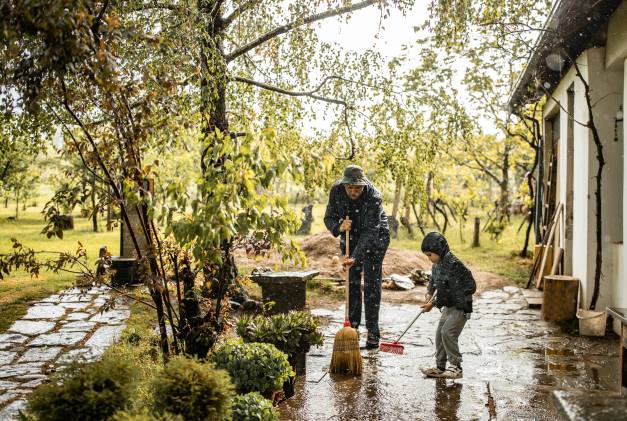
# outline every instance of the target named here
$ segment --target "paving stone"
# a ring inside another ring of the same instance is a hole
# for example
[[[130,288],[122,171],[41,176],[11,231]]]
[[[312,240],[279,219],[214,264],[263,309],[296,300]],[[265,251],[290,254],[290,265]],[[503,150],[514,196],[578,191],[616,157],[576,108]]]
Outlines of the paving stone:
[[[87,302],[91,302],[93,297],[87,294],[82,295],[78,294],[66,294],[68,295],[63,295],[61,298],[61,302],[64,303],[70,303]]]
[[[27,314],[22,318],[27,319],[55,319],[60,317],[65,314],[65,308],[55,305],[53,306],[42,306],[30,307],[27,312]]]
[[[115,309],[102,313],[98,313],[89,320],[99,323],[112,324],[120,324],[124,322],[130,315],[130,310],[124,309]]]
[[[42,300],[41,301],[41,302],[46,303],[57,303],[59,302],[61,298],[60,295],[56,294],[54,294]]]
[[[482,299],[507,299],[509,296],[509,294],[502,291],[496,290],[490,290],[482,293],[481,296]]]
[[[5,392],[7,393],[0,394],[0,404],[4,404],[4,403],[13,399],[19,396],[20,395],[17,391],[13,390],[9,391]],[[0,418],[0,419],[4,420],[4,418]]]
[[[90,362],[98,360],[102,356],[106,350],[106,348],[98,347],[93,347],[91,348],[80,348],[71,350],[64,354],[63,353],[56,363],[59,365],[66,365],[72,363],[70,362],[79,361]]]
[[[4,351],[0,351],[0,366],[2,365],[6,365],[11,363],[16,355],[17,355],[17,352]]]
[[[1,380],[0,381],[0,393],[3,393],[7,391],[17,387],[20,384],[11,381]]]
[[[17,344],[21,344],[25,342],[29,337],[19,334],[13,333],[9,333],[7,334],[0,334],[0,350],[5,350],[13,347]]]
[[[44,362],[33,362],[35,363],[14,364],[0,367],[0,379],[26,375],[29,374],[41,374]]]
[[[92,305],[92,304],[91,300],[87,302],[63,302],[59,304],[59,306],[63,307],[67,309],[80,310],[84,309]]]
[[[42,377],[35,379],[29,381],[20,385],[20,387],[24,388],[28,388],[32,389],[35,388],[48,381],[48,380],[47,376],[42,376]]]
[[[84,320],[90,317],[92,315],[91,314],[83,312],[77,312],[73,313],[69,313],[66,317],[66,320],[73,321]]]
[[[502,288],[503,290],[504,291],[510,294],[515,294],[519,292],[520,290],[520,288],[512,286],[506,286]]]
[[[8,405],[0,411],[0,420],[4,421],[12,420],[16,420],[20,410],[24,409],[26,405],[26,400],[17,400]]]
[[[124,325],[118,325],[114,326],[105,326],[101,327],[96,330],[88,341],[86,341],[85,346],[89,348],[100,347],[107,347],[117,340],[118,340],[124,328]]]
[[[61,351],[63,349],[59,347],[44,347],[42,348],[30,348],[20,357],[19,362],[51,361],[55,359]]]
[[[34,339],[29,345],[34,346],[55,346],[53,345],[67,346],[74,345],[82,340],[86,336],[86,332],[64,332],[61,331],[47,334],[43,334]]]
[[[86,321],[73,321],[65,324],[60,330],[60,332],[88,332],[92,330],[96,326],[96,322]]]
[[[22,320],[18,320],[8,329],[10,332],[14,332],[30,336],[48,332],[54,328],[56,323],[49,321],[38,321]]]

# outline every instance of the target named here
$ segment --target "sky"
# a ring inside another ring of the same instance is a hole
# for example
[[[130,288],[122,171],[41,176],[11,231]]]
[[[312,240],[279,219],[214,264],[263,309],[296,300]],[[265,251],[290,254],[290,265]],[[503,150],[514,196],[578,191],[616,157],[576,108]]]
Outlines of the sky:
[[[416,40],[429,34],[425,32],[416,32],[414,28],[425,22],[429,14],[425,2],[417,1],[413,8],[404,15],[394,7],[389,17],[381,21],[378,7],[370,7],[356,11],[346,23],[346,18],[332,18],[320,22],[314,27],[321,41],[341,43],[342,48],[359,52],[364,52],[368,49],[372,48],[383,56],[386,61],[407,53],[402,47],[416,45]],[[467,63],[460,61],[452,66],[459,71],[452,83],[463,95],[465,91],[461,82]],[[321,117],[311,123],[313,127],[305,127],[305,133],[312,134],[314,127],[323,128],[328,125],[322,113],[318,113]],[[497,133],[497,130],[489,120],[480,120],[479,124],[486,133]],[[419,64],[418,58],[412,59],[410,48],[407,61],[404,66],[408,71]],[[462,98],[462,102],[470,105],[469,97]],[[383,28],[378,28],[380,21]]]

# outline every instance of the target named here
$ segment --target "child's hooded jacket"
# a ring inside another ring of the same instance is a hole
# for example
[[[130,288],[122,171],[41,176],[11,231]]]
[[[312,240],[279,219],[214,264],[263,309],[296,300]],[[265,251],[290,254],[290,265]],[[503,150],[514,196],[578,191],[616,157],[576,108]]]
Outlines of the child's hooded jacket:
[[[455,307],[465,313],[472,313],[472,295],[476,290],[476,284],[471,272],[450,250],[447,242],[442,234],[435,232],[431,232],[424,237],[421,248],[423,252],[429,252],[437,254],[441,259],[439,263],[433,265],[431,278],[427,290],[428,294],[432,295],[436,289],[438,293],[435,300],[436,307]]]

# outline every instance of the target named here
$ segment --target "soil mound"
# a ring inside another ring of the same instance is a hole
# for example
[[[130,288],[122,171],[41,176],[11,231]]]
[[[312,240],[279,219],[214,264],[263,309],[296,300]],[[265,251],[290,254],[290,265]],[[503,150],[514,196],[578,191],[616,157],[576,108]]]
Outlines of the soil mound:
[[[301,242],[301,249],[307,257],[307,263],[305,268],[301,268],[282,263],[280,258],[275,252],[263,259],[252,259],[247,257],[242,252],[236,255],[238,262],[246,266],[267,266],[272,268],[276,266],[282,270],[319,270],[321,278],[340,278],[344,276],[339,264],[333,262],[333,256],[341,256],[339,240],[326,231],[305,237]],[[415,269],[430,269],[431,265],[426,257],[417,251],[389,248],[383,261],[383,274],[385,278],[394,273],[407,275]]]

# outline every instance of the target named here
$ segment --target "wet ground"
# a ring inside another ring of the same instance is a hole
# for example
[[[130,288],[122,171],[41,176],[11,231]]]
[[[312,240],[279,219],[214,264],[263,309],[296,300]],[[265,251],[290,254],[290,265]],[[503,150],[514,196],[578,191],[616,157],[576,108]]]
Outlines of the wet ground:
[[[307,357],[307,374],[298,378],[297,395],[279,405],[282,420],[518,420],[561,420],[551,396],[553,390],[576,390],[618,391],[618,355],[615,337],[595,339],[562,334],[557,326],[541,321],[540,310],[530,310],[519,289],[505,286],[504,290],[485,291],[475,302],[475,312],[460,336],[460,348],[463,353],[464,378],[459,380],[425,379],[418,368],[434,365],[433,337],[439,313],[436,309],[421,316],[401,342],[405,345],[405,355],[399,355],[374,351],[361,351],[364,358],[364,374],[360,377],[327,375],[318,382],[329,365],[334,336],[343,321],[343,307],[331,309],[315,309],[313,313],[327,316],[331,321],[325,329],[325,346],[311,350]],[[413,318],[420,308],[414,304],[381,304],[380,323],[384,339],[394,339]]]

